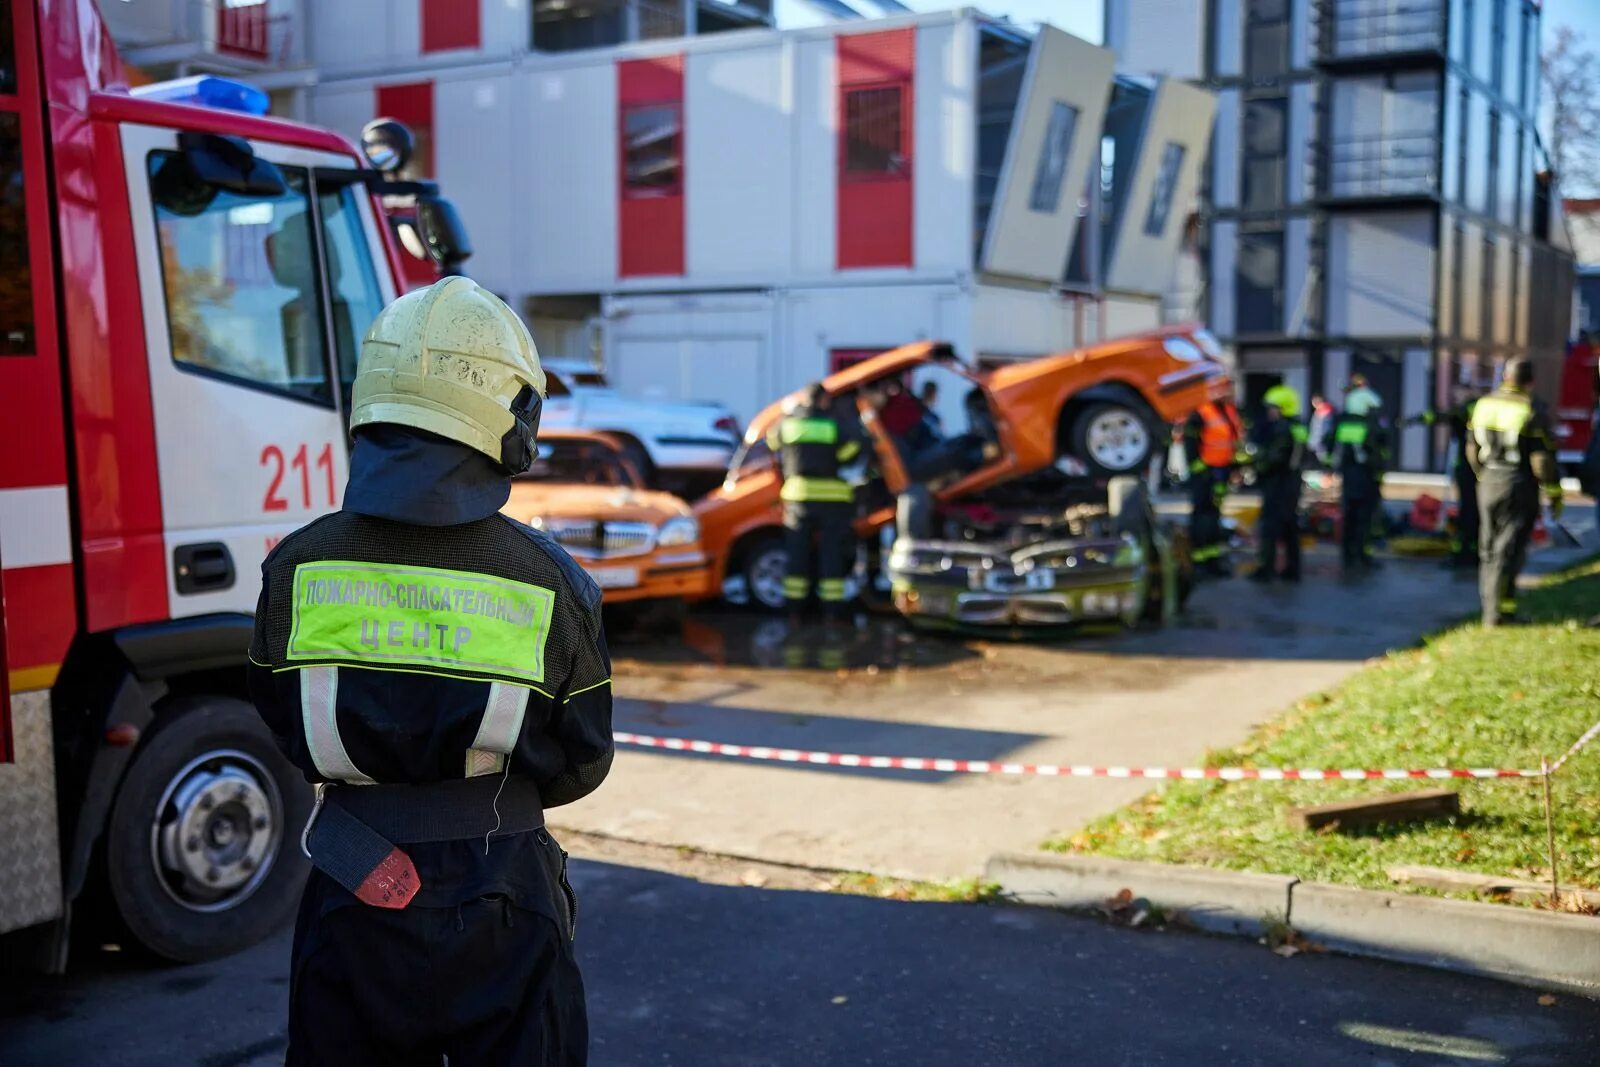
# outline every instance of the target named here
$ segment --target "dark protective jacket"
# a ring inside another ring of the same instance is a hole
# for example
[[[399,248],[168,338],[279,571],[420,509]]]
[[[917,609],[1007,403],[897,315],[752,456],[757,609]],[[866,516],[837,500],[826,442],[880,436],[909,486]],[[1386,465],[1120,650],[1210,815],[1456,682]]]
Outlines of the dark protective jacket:
[[[858,435],[848,431],[832,411],[814,411],[808,407],[801,407],[779,420],[768,433],[767,444],[778,457],[783,479],[781,498],[790,502],[847,503],[853,500],[853,489],[840,475],[841,467],[858,457],[861,447]]]
[[[1276,419],[1264,417],[1252,426],[1251,439],[1254,449],[1254,464],[1259,478],[1268,479],[1291,475],[1297,478],[1302,468],[1305,446],[1308,433],[1303,423],[1284,417]]]
[[[252,697],[283,752],[313,781],[421,783],[504,772],[533,779],[546,809],[575,801],[600,785],[612,761],[610,665],[601,625],[599,589],[552,540],[497,513],[510,481],[488,459],[466,447],[412,431],[375,427],[357,438],[344,508],[286,537],[265,560],[249,668]],[[537,847],[526,834],[494,840],[436,842],[407,848],[423,883],[417,904],[445,907],[494,892],[516,899],[546,895]]]
[[[1387,467],[1390,453],[1387,431],[1377,410],[1361,417],[1341,410],[1335,417],[1332,428],[1333,466],[1341,472],[1348,473],[1358,468],[1367,472],[1380,472]]]
[[[1472,411],[1467,442],[1467,458],[1480,477],[1487,473],[1515,476],[1559,490],[1555,439],[1544,405],[1527,394],[1513,388],[1503,387],[1477,401]]]

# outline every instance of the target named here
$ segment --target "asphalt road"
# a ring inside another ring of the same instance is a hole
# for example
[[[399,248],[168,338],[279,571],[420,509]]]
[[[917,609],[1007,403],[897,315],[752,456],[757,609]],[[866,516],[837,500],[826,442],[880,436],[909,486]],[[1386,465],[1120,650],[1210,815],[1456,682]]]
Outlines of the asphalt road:
[[[1016,907],[905,903],[862,897],[709,885],[665,873],[585,862],[573,868],[585,915],[578,936],[590,995],[593,1063],[598,1067],[816,1065],[1190,1065],[1592,1065],[1600,1061],[1600,1005],[1565,995],[1545,1006],[1533,990],[1402,966],[1313,954],[1283,959],[1252,943],[1181,933],[1116,929],[1091,919]],[[267,1067],[283,1060],[288,931],[254,950],[210,965],[163,969],[117,953],[81,960],[70,978],[0,990],[0,1061],[10,1067]]]

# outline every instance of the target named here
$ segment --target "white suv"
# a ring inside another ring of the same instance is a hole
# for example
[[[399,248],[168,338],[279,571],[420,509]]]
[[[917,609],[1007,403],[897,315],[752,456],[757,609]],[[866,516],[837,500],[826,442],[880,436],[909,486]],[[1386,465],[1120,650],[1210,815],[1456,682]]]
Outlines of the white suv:
[[[740,437],[740,427],[732,412],[721,404],[638,399],[620,395],[609,385],[602,371],[589,364],[552,359],[542,364],[548,379],[548,393],[540,422],[552,428],[575,428],[607,432],[622,440],[629,458],[652,487],[667,489],[691,500],[721,483]]]

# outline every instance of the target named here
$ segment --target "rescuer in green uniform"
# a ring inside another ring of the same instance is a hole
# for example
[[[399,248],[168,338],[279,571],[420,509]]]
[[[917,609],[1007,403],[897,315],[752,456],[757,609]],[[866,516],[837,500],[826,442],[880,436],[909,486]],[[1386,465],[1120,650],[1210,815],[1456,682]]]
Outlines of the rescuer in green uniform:
[[[811,387],[804,402],[775,423],[767,438],[768,447],[778,456],[783,480],[781,491],[787,565],[783,588],[790,612],[797,615],[810,597],[814,572],[818,599],[829,617],[841,614],[845,597],[845,578],[855,540],[852,529],[854,513],[854,489],[841,475],[841,467],[855,460],[862,447],[853,419],[848,427],[832,413],[832,397],[819,382]]]
[[[1515,586],[1539,512],[1539,487],[1543,485],[1555,518],[1561,515],[1563,504],[1554,438],[1544,406],[1531,396],[1535,367],[1524,359],[1514,359],[1507,362],[1500,388],[1477,401],[1470,418],[1467,457],[1477,475],[1481,525],[1480,594],[1484,627],[1515,621]]]
[[[1263,398],[1264,418],[1252,428],[1253,461],[1256,469],[1262,504],[1258,526],[1259,557],[1258,568],[1249,576],[1253,581],[1268,582],[1278,577],[1295,583],[1301,578],[1301,551],[1298,512],[1304,454],[1309,430],[1300,419],[1301,406],[1299,394],[1287,384],[1278,384],[1267,391]],[[1281,571],[1275,567],[1279,545],[1283,548],[1284,563]]]
[[[1388,458],[1387,433],[1380,420],[1381,400],[1364,382],[1347,393],[1343,408],[1335,418],[1332,433],[1334,447],[1332,464],[1341,476],[1341,546],[1343,566],[1347,569],[1375,567],[1376,563],[1371,554],[1370,543],[1374,519],[1381,504],[1381,480]]]

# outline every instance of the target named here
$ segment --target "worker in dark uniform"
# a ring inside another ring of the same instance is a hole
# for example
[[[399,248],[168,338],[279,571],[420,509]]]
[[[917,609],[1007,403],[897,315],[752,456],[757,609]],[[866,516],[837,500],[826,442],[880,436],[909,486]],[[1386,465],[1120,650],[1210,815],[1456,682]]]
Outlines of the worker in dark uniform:
[[[612,760],[610,664],[600,622],[600,590],[552,539],[500,515],[513,476],[530,466],[546,379],[528,330],[504,303],[466,278],[453,277],[403,296],[383,311],[365,335],[353,392],[351,473],[342,508],[286,537],[266,559],[248,670],[251,696],[282,750],[317,786],[316,810],[298,845],[313,860],[292,947],[288,1065],[517,1065],[586,1063],[587,1027],[584,991],[572,946],[577,906],[566,877],[566,856],[544,826],[544,811],[585,797],[605,778]]]
[[[1374,521],[1381,506],[1381,479],[1388,462],[1387,432],[1381,421],[1381,399],[1371,390],[1361,384],[1347,393],[1343,407],[1336,416],[1332,428],[1332,466],[1341,477],[1341,550],[1343,566],[1348,570],[1376,567],[1370,545]]]
[[[1540,508],[1539,489],[1543,486],[1555,518],[1559,518],[1564,508],[1554,438],[1544,406],[1530,395],[1535,375],[1532,362],[1516,358],[1507,362],[1500,388],[1477,401],[1468,426],[1467,457],[1477,475],[1481,525],[1480,597],[1484,627],[1515,621],[1515,588]]]
[[[1268,390],[1263,398],[1264,416],[1252,429],[1253,459],[1262,500],[1258,529],[1259,555],[1258,567],[1250,576],[1253,581],[1270,583],[1275,577],[1297,583],[1301,577],[1301,551],[1298,512],[1307,429],[1300,419],[1300,398],[1292,387],[1281,383]],[[1280,545],[1283,551],[1283,565],[1280,570],[1276,564]]]
[[[1451,477],[1457,495],[1458,513],[1455,535],[1452,540],[1450,554],[1444,562],[1447,567],[1477,567],[1479,563],[1479,541],[1480,521],[1476,474],[1467,459],[1467,446],[1470,421],[1477,400],[1467,388],[1457,386],[1454,405],[1442,412],[1431,410],[1416,418],[1418,422],[1429,427],[1444,426],[1449,431],[1453,454]]]
[[[1181,438],[1188,465],[1187,483],[1191,508],[1189,531],[1192,559],[1197,568],[1218,576],[1227,576],[1230,572],[1226,556],[1227,546],[1222,523],[1221,505],[1227,493],[1231,471],[1241,443],[1239,429],[1229,407],[1208,401],[1192,412],[1182,425]]]
[[[854,461],[862,449],[853,418],[847,426],[833,414],[833,398],[819,382],[809,388],[804,402],[781,418],[768,433],[768,447],[778,456],[783,480],[781,491],[787,565],[783,590],[791,615],[799,616],[809,598],[813,571],[816,577],[816,593],[826,616],[833,619],[843,613],[846,574],[853,555],[854,488],[841,475],[841,467]]]

